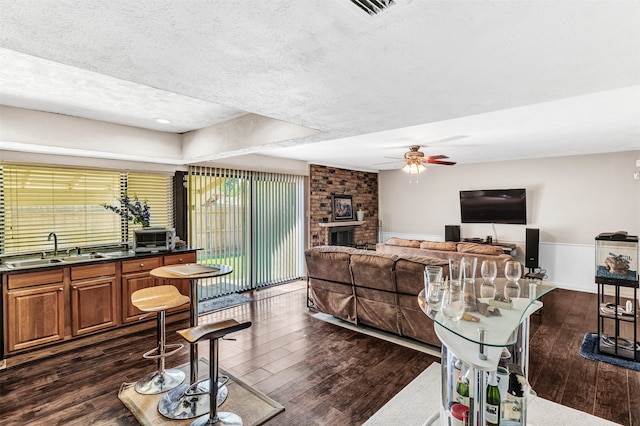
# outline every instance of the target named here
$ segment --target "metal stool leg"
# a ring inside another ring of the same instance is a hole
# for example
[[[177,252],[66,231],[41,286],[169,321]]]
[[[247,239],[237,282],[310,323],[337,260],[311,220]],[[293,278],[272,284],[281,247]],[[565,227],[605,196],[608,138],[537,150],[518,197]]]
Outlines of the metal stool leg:
[[[149,374],[138,381],[135,386],[135,390],[139,393],[149,395],[162,393],[170,390],[176,387],[182,383],[186,376],[183,371],[176,369],[165,369],[165,357],[170,355],[181,349],[184,345],[165,345],[165,310],[157,312],[157,331],[158,347],[144,354],[143,357],[151,359],[157,358],[157,371]],[[168,348],[173,349],[168,353],[164,352]],[[151,355],[155,352],[159,353],[156,355]]]
[[[218,386],[211,386],[211,383],[217,383],[219,372],[218,357],[219,339],[210,339],[210,371],[209,380],[210,396],[209,413],[202,416],[192,422],[190,426],[222,425],[227,426],[242,426],[243,424],[242,419],[236,414],[229,412],[218,412],[216,403],[218,395]]]

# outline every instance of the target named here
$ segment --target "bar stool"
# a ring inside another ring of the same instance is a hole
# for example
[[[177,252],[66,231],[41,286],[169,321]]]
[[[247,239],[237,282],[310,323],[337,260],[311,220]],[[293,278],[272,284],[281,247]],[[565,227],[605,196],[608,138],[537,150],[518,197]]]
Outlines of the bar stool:
[[[228,334],[251,327],[251,322],[240,323],[232,319],[203,325],[177,331],[182,336],[191,344],[195,344],[201,341],[209,340],[210,344],[209,363],[209,377],[192,384],[189,388],[185,390],[185,395],[195,395],[203,393],[209,393],[209,412],[193,421],[190,426],[218,425],[237,426],[242,426],[242,420],[237,414],[217,411],[219,366],[218,362],[219,358],[218,356],[219,340]],[[209,381],[208,392],[200,391],[197,385],[203,381]],[[212,383],[216,383],[215,387]]]
[[[172,355],[185,346],[181,344],[165,345],[165,313],[166,309],[174,308],[189,303],[189,297],[182,295],[173,285],[161,285],[138,290],[131,294],[131,303],[141,311],[149,313],[157,312],[157,336],[158,346],[142,355],[147,359],[157,359],[157,371],[149,374],[136,383],[135,389],[138,393],[149,395],[162,393],[174,388],[181,384],[186,376],[183,371],[176,369],[165,369],[165,357]],[[167,348],[171,352],[166,352]]]

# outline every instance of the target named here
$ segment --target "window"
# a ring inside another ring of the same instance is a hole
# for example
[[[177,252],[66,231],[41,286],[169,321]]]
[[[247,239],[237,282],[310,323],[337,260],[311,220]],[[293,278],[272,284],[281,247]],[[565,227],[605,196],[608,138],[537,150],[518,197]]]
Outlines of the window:
[[[15,254],[53,250],[53,242],[47,239],[51,232],[56,232],[59,250],[91,246],[116,245],[130,241],[131,230],[128,222],[123,220],[116,214],[104,208],[102,204],[112,204],[127,192],[131,197],[134,192],[142,200],[147,200],[151,208],[151,222],[153,226],[173,226],[172,190],[171,175],[132,173],[117,171],[23,165],[1,165],[0,170],[0,212],[5,221],[0,220],[0,254]]]

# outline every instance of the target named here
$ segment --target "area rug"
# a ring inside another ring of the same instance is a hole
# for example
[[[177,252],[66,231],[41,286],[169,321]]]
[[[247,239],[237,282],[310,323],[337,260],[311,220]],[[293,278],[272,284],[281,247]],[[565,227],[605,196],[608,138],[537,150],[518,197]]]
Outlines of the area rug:
[[[312,315],[314,318],[339,326],[361,333],[403,346],[435,356],[439,358],[441,354],[440,350],[438,349],[423,343],[380,330],[365,326],[352,324],[328,314],[319,312]]]
[[[200,315],[228,308],[250,302],[254,299],[235,293],[230,294],[198,302],[198,314]]]
[[[440,388],[441,384],[440,375],[440,363],[433,363],[370,418],[362,426],[381,426],[398,425],[407,426],[440,425],[442,420],[437,417],[440,407]],[[617,424],[608,421],[541,398],[535,397],[530,404],[527,413],[527,426],[565,426],[569,425],[592,426],[612,426]],[[432,423],[425,423],[430,419]]]
[[[599,361],[637,371],[640,371],[640,357],[638,352],[636,355],[636,361],[616,357],[605,353],[601,353],[598,349],[598,337],[597,333],[586,333],[579,351],[580,355],[590,360]]]
[[[229,380],[226,385],[229,391],[227,399],[217,408],[221,411],[226,411],[234,413],[240,416],[244,425],[260,425],[285,410],[283,406],[220,368],[220,374],[228,376]],[[183,426],[190,425],[194,419],[174,420],[166,418],[159,413],[157,409],[158,403],[164,394],[152,395],[141,395],[134,390],[135,383],[123,383],[118,394],[118,397],[142,426],[157,426],[170,425]],[[207,359],[200,359],[198,370],[201,377],[207,377],[209,370]],[[177,368],[184,370],[188,379],[188,363]]]

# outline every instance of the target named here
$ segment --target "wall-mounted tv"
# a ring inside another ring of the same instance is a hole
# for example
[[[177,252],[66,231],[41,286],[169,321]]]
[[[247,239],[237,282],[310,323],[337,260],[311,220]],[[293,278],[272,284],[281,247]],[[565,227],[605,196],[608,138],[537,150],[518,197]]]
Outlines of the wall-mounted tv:
[[[460,191],[460,201],[461,223],[491,223],[514,224],[527,224],[526,207],[526,189],[492,189],[490,190],[468,190]]]

